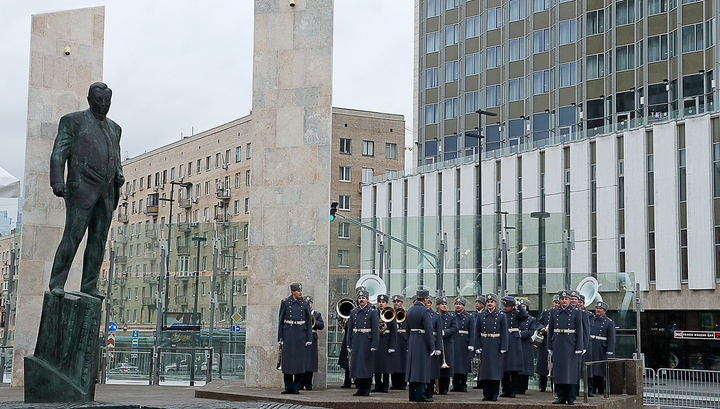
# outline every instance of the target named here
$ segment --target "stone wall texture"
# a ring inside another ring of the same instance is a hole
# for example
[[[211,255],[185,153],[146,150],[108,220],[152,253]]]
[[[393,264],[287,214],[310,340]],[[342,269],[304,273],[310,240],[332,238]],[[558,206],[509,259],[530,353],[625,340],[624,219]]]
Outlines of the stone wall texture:
[[[254,154],[250,200],[250,218],[248,290],[246,361],[246,386],[278,387],[282,385],[282,376],[275,368],[278,350],[277,331],[280,298],[290,296],[289,285],[294,282],[303,282],[305,294],[313,294],[316,310],[327,311],[329,254],[329,211],[331,174],[333,9],[333,0],[298,0],[293,8],[287,0],[255,0],[254,27],[253,102]],[[326,386],[327,331],[321,331],[319,343],[319,372],[313,381],[319,389]]]
[[[21,241],[22,255],[19,270],[17,309],[12,386],[22,386],[24,377],[23,358],[32,354],[35,347],[42,308],[43,294],[48,288],[50,271],[56,249],[62,234],[65,218],[64,200],[53,196],[49,181],[49,161],[60,117],[70,112],[87,109],[86,97],[90,83],[102,80],[103,66],[105,7],[95,7],[33,15],[32,20],[25,174],[25,184],[23,208],[23,225]],[[80,281],[83,247],[81,247],[71,270],[65,291],[78,291]]]

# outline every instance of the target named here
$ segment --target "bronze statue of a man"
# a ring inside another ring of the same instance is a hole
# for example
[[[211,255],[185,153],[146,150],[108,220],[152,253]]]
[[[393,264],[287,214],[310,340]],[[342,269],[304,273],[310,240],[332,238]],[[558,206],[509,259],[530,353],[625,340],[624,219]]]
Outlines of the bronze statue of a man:
[[[57,249],[52,268],[49,287],[52,294],[59,297],[65,296],[64,288],[72,262],[85,232],[89,233],[83,261],[81,292],[102,299],[103,297],[96,287],[105,249],[105,244],[113,213],[118,204],[120,188],[125,182],[121,166],[119,141],[121,136],[121,127],[106,117],[111,104],[112,91],[104,83],[96,82],[90,86],[87,99],[90,106],[88,110],[70,113],[60,119],[58,132],[50,159],[50,182],[54,195],[65,198],[66,210],[66,220],[62,239]],[[64,171],[67,163],[67,180]]]

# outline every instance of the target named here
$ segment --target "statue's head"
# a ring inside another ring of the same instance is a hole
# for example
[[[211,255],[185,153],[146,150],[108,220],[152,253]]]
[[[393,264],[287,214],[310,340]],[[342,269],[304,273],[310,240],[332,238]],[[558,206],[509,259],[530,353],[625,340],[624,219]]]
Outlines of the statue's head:
[[[90,86],[87,99],[92,112],[99,119],[104,119],[108,112],[111,104],[112,90],[108,88],[106,84],[101,82],[96,82]]]

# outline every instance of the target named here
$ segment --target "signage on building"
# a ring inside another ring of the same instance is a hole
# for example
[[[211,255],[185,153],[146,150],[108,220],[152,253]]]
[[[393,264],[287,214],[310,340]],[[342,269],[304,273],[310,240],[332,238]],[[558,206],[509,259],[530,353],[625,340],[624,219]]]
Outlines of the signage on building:
[[[674,333],[674,339],[697,339],[716,340],[720,340],[720,332],[716,331],[677,331],[677,329]]]

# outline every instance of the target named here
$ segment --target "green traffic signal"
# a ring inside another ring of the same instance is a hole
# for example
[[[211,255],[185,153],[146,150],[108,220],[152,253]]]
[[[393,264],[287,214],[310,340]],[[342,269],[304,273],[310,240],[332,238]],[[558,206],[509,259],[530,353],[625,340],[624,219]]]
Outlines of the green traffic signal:
[[[335,219],[338,205],[338,202],[334,201],[332,201],[330,207],[330,221],[332,221]]]

